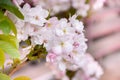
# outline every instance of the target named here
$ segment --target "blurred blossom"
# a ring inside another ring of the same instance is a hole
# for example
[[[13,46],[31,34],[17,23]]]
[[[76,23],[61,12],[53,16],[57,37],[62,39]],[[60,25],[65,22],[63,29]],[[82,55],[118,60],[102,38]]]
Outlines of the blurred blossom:
[[[72,0],[72,6],[78,11],[76,13],[81,16],[86,17],[87,15],[88,10],[90,9],[90,5],[86,3],[86,0]]]
[[[103,7],[105,2],[106,1],[108,0],[95,0],[95,2],[93,4],[93,10],[97,10]]]
[[[34,1],[35,3],[33,4],[37,5],[41,5],[41,6],[51,12],[49,13],[52,15],[53,15],[62,11],[65,11],[70,8],[70,0],[37,0],[39,1]]]
[[[103,71],[99,64],[97,63],[99,62],[94,61],[94,60],[91,55],[87,54],[85,55],[86,63],[85,61],[84,65],[87,65],[83,67],[84,72],[88,77],[89,75],[89,77],[93,75],[97,78],[99,79],[103,73]]]
[[[44,8],[48,10],[49,10],[50,14],[50,15],[54,15],[60,12],[65,11],[66,11],[72,7],[76,9],[76,13],[81,16],[84,17],[88,16],[87,15],[88,10],[90,9],[90,5],[86,3],[86,0],[34,0],[36,1],[33,0],[34,4],[36,5],[40,5]]]
[[[78,70],[76,74],[75,75],[72,80],[80,80],[78,79],[85,80],[100,80],[98,79],[102,76],[103,72],[102,68],[101,67],[98,63],[98,62],[94,60],[92,56],[90,54],[86,54],[82,56],[81,61],[82,62],[84,63],[82,64],[81,68],[83,71]]]
[[[105,4],[109,7],[120,7],[120,0],[106,0]]]

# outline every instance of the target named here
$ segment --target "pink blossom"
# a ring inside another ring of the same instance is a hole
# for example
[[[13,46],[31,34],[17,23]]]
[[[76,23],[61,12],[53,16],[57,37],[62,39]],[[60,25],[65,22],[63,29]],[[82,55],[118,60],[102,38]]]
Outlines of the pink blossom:
[[[46,57],[46,61],[48,62],[52,62],[52,64],[55,60],[57,56],[57,55],[53,53],[49,53]]]

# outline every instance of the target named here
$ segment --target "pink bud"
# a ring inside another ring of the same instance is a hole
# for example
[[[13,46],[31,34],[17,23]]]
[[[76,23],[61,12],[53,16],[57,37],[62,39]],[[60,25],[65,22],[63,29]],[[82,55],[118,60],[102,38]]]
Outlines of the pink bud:
[[[47,57],[46,58],[47,63],[48,62],[52,62],[52,64],[55,60],[57,56],[56,54],[52,53],[48,53]]]
[[[75,42],[74,42],[73,46],[76,48],[80,47],[79,46],[79,43]]]

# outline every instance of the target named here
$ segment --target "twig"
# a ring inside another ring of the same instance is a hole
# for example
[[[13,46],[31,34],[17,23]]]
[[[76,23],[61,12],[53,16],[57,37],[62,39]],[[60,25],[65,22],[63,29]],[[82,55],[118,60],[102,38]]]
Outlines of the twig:
[[[27,64],[28,60],[27,60],[22,63],[16,66],[16,68],[12,69],[8,75],[11,76],[17,71],[23,67],[23,66]]]

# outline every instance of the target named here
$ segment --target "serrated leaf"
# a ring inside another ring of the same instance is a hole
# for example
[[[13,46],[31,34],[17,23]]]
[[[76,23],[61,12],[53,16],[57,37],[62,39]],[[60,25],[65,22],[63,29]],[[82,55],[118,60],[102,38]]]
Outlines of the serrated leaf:
[[[3,66],[5,61],[5,57],[4,53],[0,48],[0,66]]]
[[[4,14],[0,12],[0,29],[2,29],[2,31],[6,34],[8,34],[10,31],[11,29],[15,35],[17,35],[17,31],[15,26],[13,22],[6,16],[2,15]]]
[[[17,49],[18,49],[19,45],[19,44],[15,36],[11,35],[0,34],[0,40],[2,40],[8,42],[12,45]]]
[[[0,80],[11,80],[10,77],[4,74],[0,73]]]
[[[31,80],[29,77],[25,76],[20,76],[18,77],[17,77],[13,80]]]
[[[0,0],[0,6],[2,9],[6,9],[13,13],[18,17],[21,19],[24,19],[24,17],[17,7],[10,1],[12,0]]]
[[[13,58],[19,58],[20,55],[19,54],[18,48],[17,50],[13,45],[10,45],[12,44],[6,41],[0,40],[0,47],[4,52],[8,54]]]

